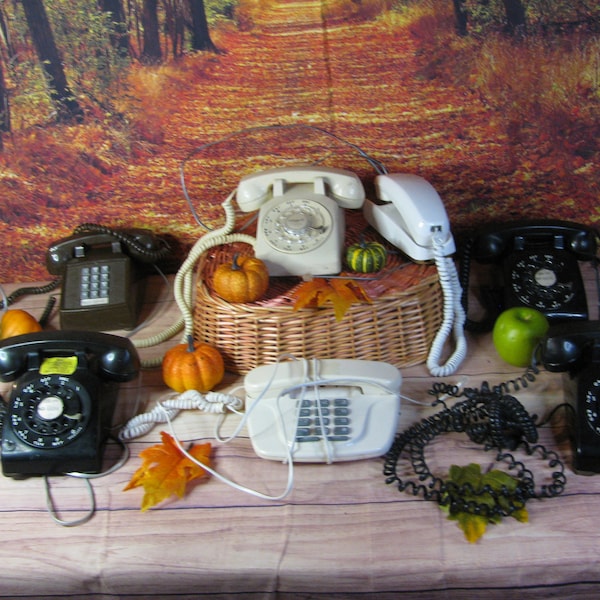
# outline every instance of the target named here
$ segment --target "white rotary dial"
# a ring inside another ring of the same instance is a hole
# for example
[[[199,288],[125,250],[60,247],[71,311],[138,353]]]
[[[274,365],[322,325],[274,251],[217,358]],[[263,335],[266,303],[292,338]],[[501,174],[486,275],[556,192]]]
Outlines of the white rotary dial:
[[[300,253],[314,250],[324,243],[331,233],[333,221],[332,215],[327,208],[318,202],[306,199],[288,199],[270,208],[263,217],[261,224],[263,234],[269,245],[279,251],[289,253]]]

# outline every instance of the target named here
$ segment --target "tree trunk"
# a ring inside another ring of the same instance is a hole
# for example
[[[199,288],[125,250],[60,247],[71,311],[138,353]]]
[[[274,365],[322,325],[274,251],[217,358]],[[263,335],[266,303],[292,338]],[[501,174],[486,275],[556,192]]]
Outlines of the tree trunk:
[[[59,120],[68,121],[75,119],[79,121],[83,120],[83,112],[69,88],[45,9],[43,0],[21,0],[27,24],[41,65],[45,73],[51,99],[56,109]]]
[[[524,35],[526,28],[526,12],[521,0],[503,0],[506,15],[508,32],[512,35]]]
[[[468,19],[467,12],[464,6],[464,0],[453,0],[455,19],[455,24],[456,30],[458,35],[463,37],[467,35],[468,31]]]
[[[160,45],[159,24],[157,10],[158,0],[144,0],[142,14],[143,38],[143,47],[141,57],[141,61],[146,64],[153,64],[160,63],[162,59],[162,53]]]
[[[122,0],[101,0],[100,5],[101,10],[110,16],[112,28],[112,32],[110,36],[111,44],[117,51],[120,56],[124,57],[130,55],[130,48],[128,28],[124,10]]]
[[[196,51],[215,51],[216,49],[210,37],[205,9],[204,0],[190,0],[190,8],[192,19],[192,48]]]
[[[10,121],[10,115],[8,95],[5,83],[3,67],[0,60],[0,132],[5,132],[9,132],[11,128]],[[3,148],[3,139],[1,133],[0,134],[0,152]]]

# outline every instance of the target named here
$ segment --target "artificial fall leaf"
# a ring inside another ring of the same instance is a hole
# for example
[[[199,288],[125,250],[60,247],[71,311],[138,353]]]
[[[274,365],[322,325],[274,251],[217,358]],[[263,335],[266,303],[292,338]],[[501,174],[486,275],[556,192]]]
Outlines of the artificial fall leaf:
[[[369,297],[361,285],[350,279],[334,279],[328,280],[321,278],[316,278],[309,281],[305,281],[297,287],[294,293],[294,310],[310,307],[321,307],[328,302],[332,303],[334,310],[334,314],[337,321],[341,320],[351,305],[355,303],[370,303],[371,301]]]
[[[512,512],[511,516],[520,522],[528,522],[528,513],[523,502],[516,501],[505,495],[515,491],[518,484],[517,479],[500,470],[493,470],[482,474],[480,465],[472,463],[465,467],[451,465],[449,473],[449,480],[459,486],[470,485],[475,492],[471,494],[465,494],[461,499],[466,502],[470,501],[487,506],[491,508],[496,506],[503,509],[508,509],[512,502],[518,507],[516,511]],[[489,523],[497,524],[501,522],[501,516],[497,514],[489,517],[458,511],[452,513],[447,505],[440,506],[448,515],[448,519],[457,521],[458,526],[463,530],[466,539],[471,543],[475,543],[483,536]],[[478,493],[486,486],[499,493],[498,499],[488,493]]]
[[[174,439],[167,432],[161,432],[162,443],[155,445],[140,452],[140,456],[143,460],[142,464],[133,475],[124,491],[143,486],[145,491],[141,507],[142,513],[174,494],[181,498],[185,495],[187,484],[192,481],[208,476],[208,472],[184,455],[177,446]],[[210,466],[210,459],[211,443],[205,443],[191,446],[188,451],[194,458],[205,465]]]

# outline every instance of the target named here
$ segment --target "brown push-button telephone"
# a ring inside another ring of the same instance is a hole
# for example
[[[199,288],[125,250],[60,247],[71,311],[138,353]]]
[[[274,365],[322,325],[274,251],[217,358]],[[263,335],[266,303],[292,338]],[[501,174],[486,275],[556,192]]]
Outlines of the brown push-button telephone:
[[[114,230],[100,225],[86,224],[77,227],[73,234],[52,244],[48,250],[46,260],[49,273],[63,276],[60,310],[61,329],[97,331],[102,330],[131,329],[136,326],[141,303],[143,282],[141,265],[154,263],[168,254],[170,250],[166,242],[144,229]]]

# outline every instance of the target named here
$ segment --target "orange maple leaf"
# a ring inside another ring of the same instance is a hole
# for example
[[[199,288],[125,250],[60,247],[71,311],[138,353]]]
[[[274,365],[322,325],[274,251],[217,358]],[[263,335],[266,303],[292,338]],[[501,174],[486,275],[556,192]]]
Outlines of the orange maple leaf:
[[[312,280],[304,282],[297,287],[294,293],[295,302],[294,305],[294,310],[310,307],[321,307],[328,302],[332,302],[336,320],[340,321],[343,317],[351,305],[355,303],[371,302],[369,297],[361,285],[350,279],[336,279],[328,280],[321,278],[316,278]]]
[[[145,491],[141,507],[142,513],[174,494],[181,498],[185,495],[187,484],[192,481],[208,476],[208,472],[184,455],[176,444],[172,436],[163,431],[161,435],[162,443],[155,445],[140,452],[140,456],[143,460],[142,464],[136,471],[124,491],[143,486]],[[210,459],[211,443],[205,443],[191,446],[188,451],[195,459],[210,467]]]

